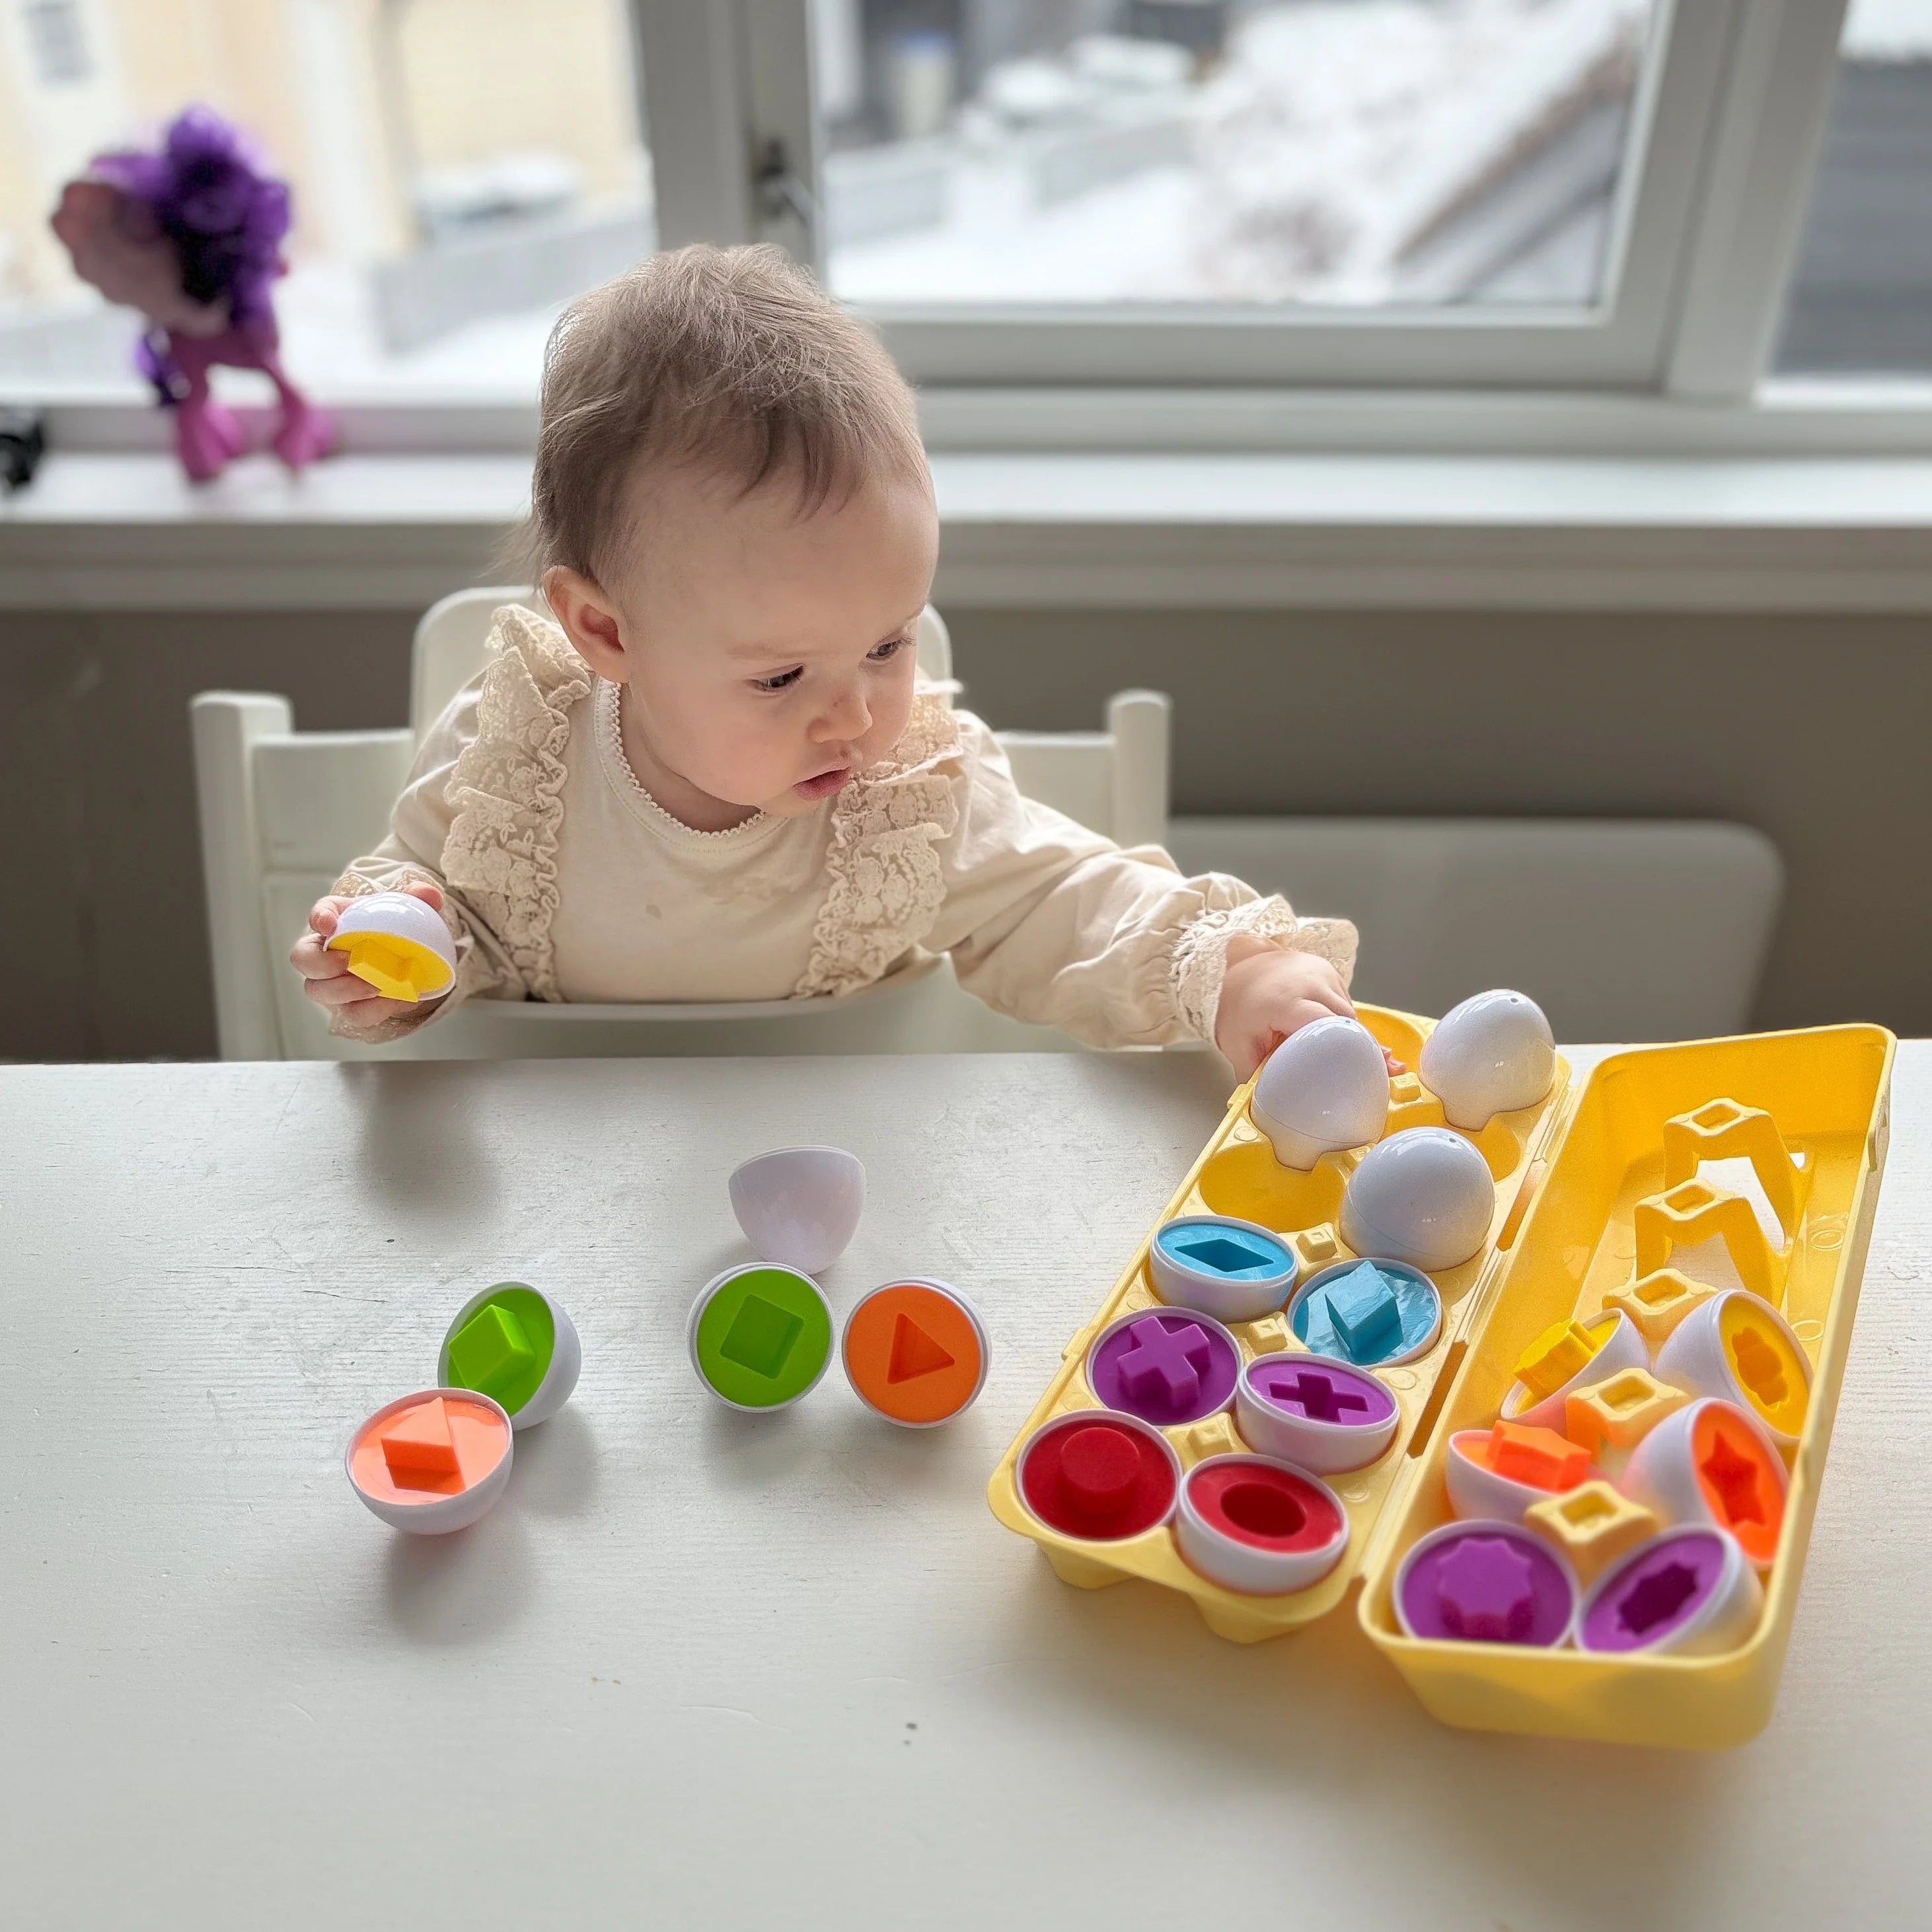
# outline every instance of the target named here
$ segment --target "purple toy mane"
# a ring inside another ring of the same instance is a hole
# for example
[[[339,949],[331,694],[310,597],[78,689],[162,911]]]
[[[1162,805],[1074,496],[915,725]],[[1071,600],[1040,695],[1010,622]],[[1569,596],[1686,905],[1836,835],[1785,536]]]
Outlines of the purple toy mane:
[[[94,173],[146,203],[178,251],[184,292],[199,303],[229,298],[232,326],[241,331],[273,323],[269,286],[282,269],[279,246],[290,224],[287,186],[266,173],[238,131],[208,107],[193,105],[168,125],[160,153],[124,151],[100,156],[92,165]]]

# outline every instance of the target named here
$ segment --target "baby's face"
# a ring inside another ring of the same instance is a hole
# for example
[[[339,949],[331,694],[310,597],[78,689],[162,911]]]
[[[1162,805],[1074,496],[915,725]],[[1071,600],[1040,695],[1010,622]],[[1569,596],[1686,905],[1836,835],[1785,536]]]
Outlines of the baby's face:
[[[928,598],[936,559],[938,523],[924,484],[880,477],[849,500],[802,517],[790,480],[781,478],[743,496],[729,484],[695,479],[657,486],[642,503],[638,554],[620,589],[611,591],[622,647],[620,676],[631,685],[626,735],[640,734],[646,754],[639,778],[682,817],[682,785],[728,805],[788,816],[803,816],[888,752],[904,731],[913,700],[916,621]]]

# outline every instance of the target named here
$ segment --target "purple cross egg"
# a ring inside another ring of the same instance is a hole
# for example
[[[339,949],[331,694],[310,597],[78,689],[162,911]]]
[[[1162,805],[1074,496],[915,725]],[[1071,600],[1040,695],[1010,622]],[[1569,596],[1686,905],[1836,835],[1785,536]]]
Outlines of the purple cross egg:
[[[1599,1580],[1582,1606],[1577,1633],[1580,1648],[1601,1654],[1648,1653],[1703,1656],[1732,1649],[1745,1642],[1758,1626],[1764,1595],[1754,1568],[1736,1540],[1725,1532],[1700,1526],[1683,1526],[1666,1531],[1642,1545]]]
[[[1227,1408],[1234,1396],[1242,1357],[1234,1339],[1220,1322],[1190,1309],[1144,1310],[1121,1317],[1104,1330],[1089,1352],[1085,1368],[1088,1384],[1103,1406],[1131,1414],[1160,1428],[1188,1424]]]
[[[1201,1214],[1178,1216],[1159,1228],[1148,1251],[1148,1271],[1157,1293],[1169,1305],[1199,1309],[1226,1322],[1252,1320],[1279,1310],[1294,1286],[1298,1265],[1295,1251],[1283,1237],[1256,1223],[1225,1216]]]
[[[1293,1352],[1260,1357],[1243,1368],[1236,1391],[1236,1418],[1242,1436],[1256,1449],[1318,1474],[1334,1474],[1365,1467],[1386,1453],[1398,1427],[1400,1412],[1393,1394],[1374,1376],[1337,1358]]]
[[[1556,1648],[1568,1638],[1576,1618],[1578,1588],[1573,1572],[1561,1558],[1521,1526],[1502,1522],[1472,1521],[1444,1524],[1412,1546],[1397,1569],[1394,1589],[1394,1608],[1405,1635],[1418,1640],[1499,1643],[1538,1648]]]

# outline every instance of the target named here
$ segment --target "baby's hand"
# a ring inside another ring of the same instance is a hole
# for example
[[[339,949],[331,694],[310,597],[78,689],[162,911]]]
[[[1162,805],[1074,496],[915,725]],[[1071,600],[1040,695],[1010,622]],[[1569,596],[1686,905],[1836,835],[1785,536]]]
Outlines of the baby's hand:
[[[1216,1044],[1234,1067],[1238,1078],[1246,1081],[1286,1038],[1312,1022],[1331,1013],[1352,1018],[1354,1011],[1337,970],[1329,962],[1310,953],[1286,950],[1239,934],[1231,940],[1216,1026]],[[1401,1064],[1384,1049],[1390,1072],[1401,1072]]]
[[[332,896],[318,900],[309,914],[308,928],[292,947],[290,962],[303,979],[304,994],[333,1017],[339,1013],[346,1029],[357,1034],[365,1034],[395,1016],[418,1012],[440,1000],[442,994],[417,1004],[380,996],[365,981],[350,973],[346,952],[328,950],[326,941],[334,932],[339,914],[354,902],[349,896]],[[435,886],[417,884],[406,890],[440,912],[443,896]]]

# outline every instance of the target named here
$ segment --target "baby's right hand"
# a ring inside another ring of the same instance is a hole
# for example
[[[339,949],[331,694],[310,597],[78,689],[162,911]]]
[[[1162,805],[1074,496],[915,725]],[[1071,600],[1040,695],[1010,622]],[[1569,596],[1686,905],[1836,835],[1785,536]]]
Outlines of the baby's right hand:
[[[308,931],[296,941],[290,954],[290,963],[303,979],[304,994],[334,1018],[339,1015],[342,1029],[362,1034],[398,1016],[418,1013],[440,1002],[442,994],[416,1004],[380,996],[365,981],[350,973],[347,952],[328,950],[326,941],[334,932],[340,912],[354,902],[350,896],[333,896],[320,899],[310,910]],[[440,912],[443,896],[435,886],[417,884],[406,890]]]

